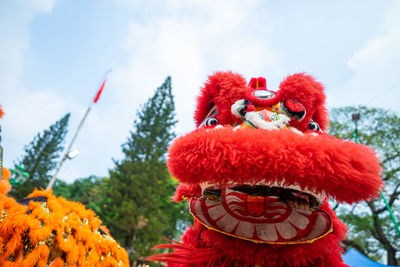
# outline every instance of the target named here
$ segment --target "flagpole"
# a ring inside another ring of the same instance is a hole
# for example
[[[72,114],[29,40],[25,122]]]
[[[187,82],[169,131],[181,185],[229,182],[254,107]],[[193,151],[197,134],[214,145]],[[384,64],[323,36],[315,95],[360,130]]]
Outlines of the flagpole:
[[[55,173],[54,174],[51,179],[46,189],[46,190],[50,190],[52,187],[61,168],[66,159],[68,159],[68,155],[71,151],[73,145],[89,113],[91,109],[91,105],[90,105],[87,110],[81,121],[75,134],[66,151],[64,155],[59,163]]]
[[[107,74],[112,71],[110,70],[105,73],[105,77],[102,83],[93,100],[90,104],[85,113],[76,131],[74,136],[69,145],[64,155],[60,161],[57,168],[48,185],[46,189],[46,190],[50,190],[54,184],[57,176],[63,164],[69,157],[70,156],[68,156],[71,151],[73,145],[76,140],[78,135],[81,130],[83,125],[91,110],[92,104],[93,104],[97,103],[104,88],[105,84],[107,80]]]

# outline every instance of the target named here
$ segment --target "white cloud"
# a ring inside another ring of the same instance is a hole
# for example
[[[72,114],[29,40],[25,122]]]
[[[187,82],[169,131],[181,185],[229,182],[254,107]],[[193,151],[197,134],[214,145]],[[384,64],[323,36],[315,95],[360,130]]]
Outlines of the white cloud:
[[[23,69],[23,57],[29,45],[30,34],[29,29],[29,24],[34,18],[36,16],[42,13],[47,13],[51,11],[54,5],[54,0],[42,0],[34,1],[24,0],[18,1],[0,1],[0,26],[0,36],[2,36],[2,40],[0,43],[0,67],[0,77],[4,86],[4,90],[15,90],[19,86],[18,81]]]
[[[12,95],[12,98],[7,99],[7,106],[5,107],[7,114],[4,120],[4,128],[7,129],[11,136],[20,136],[33,135],[44,128],[53,123],[64,115],[65,107],[65,101],[51,91],[43,90],[31,92],[20,90],[16,90],[15,94]]]
[[[343,103],[349,105],[358,105],[358,104],[383,107],[395,110],[399,113],[400,107],[397,100],[400,98],[400,77],[398,74],[398,62],[400,62],[400,18],[395,14],[399,14],[400,10],[400,5],[398,2],[386,16],[386,19],[382,26],[382,33],[369,41],[357,51],[355,51],[352,57],[348,60],[347,65],[353,72],[351,79],[342,86],[347,95],[346,100],[342,97],[338,96],[332,101],[339,103]]]
[[[0,103],[3,107],[6,115],[1,123],[3,127],[2,132],[3,138],[7,143],[2,142],[5,147],[5,165],[12,166],[12,160],[20,156],[23,146],[21,142],[27,144],[36,133],[59,119],[63,113],[64,101],[59,97],[50,88],[45,88],[39,91],[31,91],[21,85],[20,81],[24,73],[25,55],[29,48],[30,36],[29,26],[35,17],[41,14],[51,12],[55,2],[51,0],[27,1],[0,1],[0,35],[2,39],[0,43],[0,79],[1,83],[0,94]]]
[[[28,2],[34,6],[38,12],[49,13],[53,10],[55,2],[55,0],[39,0],[31,1],[27,0],[24,2]]]
[[[352,82],[353,87],[370,88],[375,88],[377,92],[381,92],[391,86],[395,82],[400,82],[397,68],[391,66],[396,66],[400,59],[400,50],[398,49],[400,46],[400,29],[393,29],[386,35],[380,36],[371,41],[364,47],[355,53],[353,57],[348,62],[348,67],[354,71],[355,77]]]
[[[210,74],[217,70],[233,70],[248,76],[258,73],[263,74],[268,68],[273,73],[279,72],[278,56],[272,49],[268,48],[269,44],[264,41],[267,31],[261,23],[257,23],[256,18],[262,18],[259,13],[266,12],[259,7],[260,1],[176,1],[172,0],[164,3],[169,12],[158,13],[147,19],[145,24],[132,23],[126,41],[125,47],[130,55],[127,66],[117,68],[114,73],[115,84],[119,91],[120,97],[123,102],[131,101],[141,103],[152,94],[154,89],[161,84],[162,80],[168,75],[172,75],[173,89],[176,96],[176,107],[179,121],[178,132],[182,133],[193,128],[192,116],[194,111],[195,99],[199,88]],[[256,31],[258,35],[251,34]]]

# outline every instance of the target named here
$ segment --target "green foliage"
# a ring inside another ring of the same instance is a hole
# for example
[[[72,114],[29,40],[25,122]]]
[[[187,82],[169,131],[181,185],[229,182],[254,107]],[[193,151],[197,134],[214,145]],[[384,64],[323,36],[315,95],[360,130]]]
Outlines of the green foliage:
[[[43,132],[34,137],[30,144],[24,148],[25,154],[22,158],[16,165],[19,165],[25,168],[26,172],[30,173],[30,178],[11,190],[10,195],[18,199],[23,198],[33,191],[34,188],[46,188],[47,185],[51,177],[50,173],[57,165],[57,160],[64,148],[63,143],[67,132],[67,128],[70,115],[69,113],[62,118]]]
[[[106,223],[112,224],[113,222],[109,220],[110,214],[106,214],[107,207],[111,200],[112,199],[107,198],[105,193],[110,187],[109,178],[101,178],[93,175],[86,178],[80,178],[69,184],[57,179],[53,187],[53,193],[57,196],[63,197],[68,200],[80,202],[86,206],[86,208],[91,209]]]
[[[127,142],[122,146],[125,157],[122,161],[115,161],[115,168],[110,171],[110,186],[106,193],[107,198],[111,200],[106,210],[112,224],[106,222],[113,236],[127,249],[132,263],[136,263],[151,253],[150,249],[161,242],[161,237],[175,238],[179,231],[179,227],[186,224],[187,220],[184,216],[184,205],[171,202],[170,197],[174,191],[176,183],[170,176],[166,167],[166,154],[169,143],[175,136],[172,130],[176,122],[174,118],[174,103],[171,88],[171,80],[169,76],[151,98],[145,103],[137,114],[137,119],[133,123],[134,129],[130,134]]]
[[[53,193],[57,196],[61,196],[69,200],[79,202],[85,205],[89,205],[100,197],[102,197],[98,194],[96,194],[105,182],[105,179],[93,175],[86,178],[81,178],[74,181],[73,183],[69,184],[61,180],[57,179],[53,187]]]
[[[329,132],[336,137],[351,141],[354,137],[354,133],[357,132],[359,142],[374,148],[381,161],[381,165],[383,169],[382,175],[385,185],[385,194],[398,223],[400,220],[400,117],[396,114],[390,111],[384,109],[359,106],[361,107],[348,107],[333,109],[331,115],[331,126]],[[389,265],[398,265],[400,258],[399,252],[400,248],[400,238],[391,219],[381,197],[366,203],[361,203],[354,207],[350,207],[346,205],[340,205],[336,211],[341,219],[349,226],[349,236],[348,241],[344,244],[353,246],[371,258],[379,260],[382,258],[382,250],[387,251],[387,260]],[[360,119],[357,124],[357,129],[351,117],[353,113],[360,113]]]

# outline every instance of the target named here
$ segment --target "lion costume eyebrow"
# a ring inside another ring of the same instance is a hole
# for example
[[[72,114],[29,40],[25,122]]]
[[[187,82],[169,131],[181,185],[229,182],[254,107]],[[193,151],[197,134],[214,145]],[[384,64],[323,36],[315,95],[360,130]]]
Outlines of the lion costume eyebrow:
[[[205,122],[210,116],[214,116],[217,117],[218,113],[218,109],[216,105],[213,103],[212,102],[211,107],[209,111],[204,119],[200,124],[198,127],[199,128],[203,127]]]

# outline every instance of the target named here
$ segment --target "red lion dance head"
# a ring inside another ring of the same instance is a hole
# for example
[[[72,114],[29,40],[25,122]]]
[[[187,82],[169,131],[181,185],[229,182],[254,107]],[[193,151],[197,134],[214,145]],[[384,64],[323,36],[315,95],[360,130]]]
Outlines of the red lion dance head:
[[[342,262],[340,242],[345,238],[346,228],[329,206],[327,199],[332,198],[339,202],[354,203],[375,197],[381,186],[379,162],[372,150],[366,146],[337,139],[325,133],[328,123],[323,86],[312,77],[302,73],[289,76],[280,84],[278,92],[268,90],[265,78],[253,78],[248,85],[242,76],[229,72],[218,72],[211,76],[201,91],[196,108],[195,119],[198,129],[175,140],[169,151],[168,166],[171,172],[180,182],[174,197],[174,201],[188,200],[190,211],[194,218],[194,226],[187,229],[182,238],[182,243],[162,245],[157,247],[175,249],[172,253],[154,255],[148,259],[168,262],[169,266],[347,266]]]

